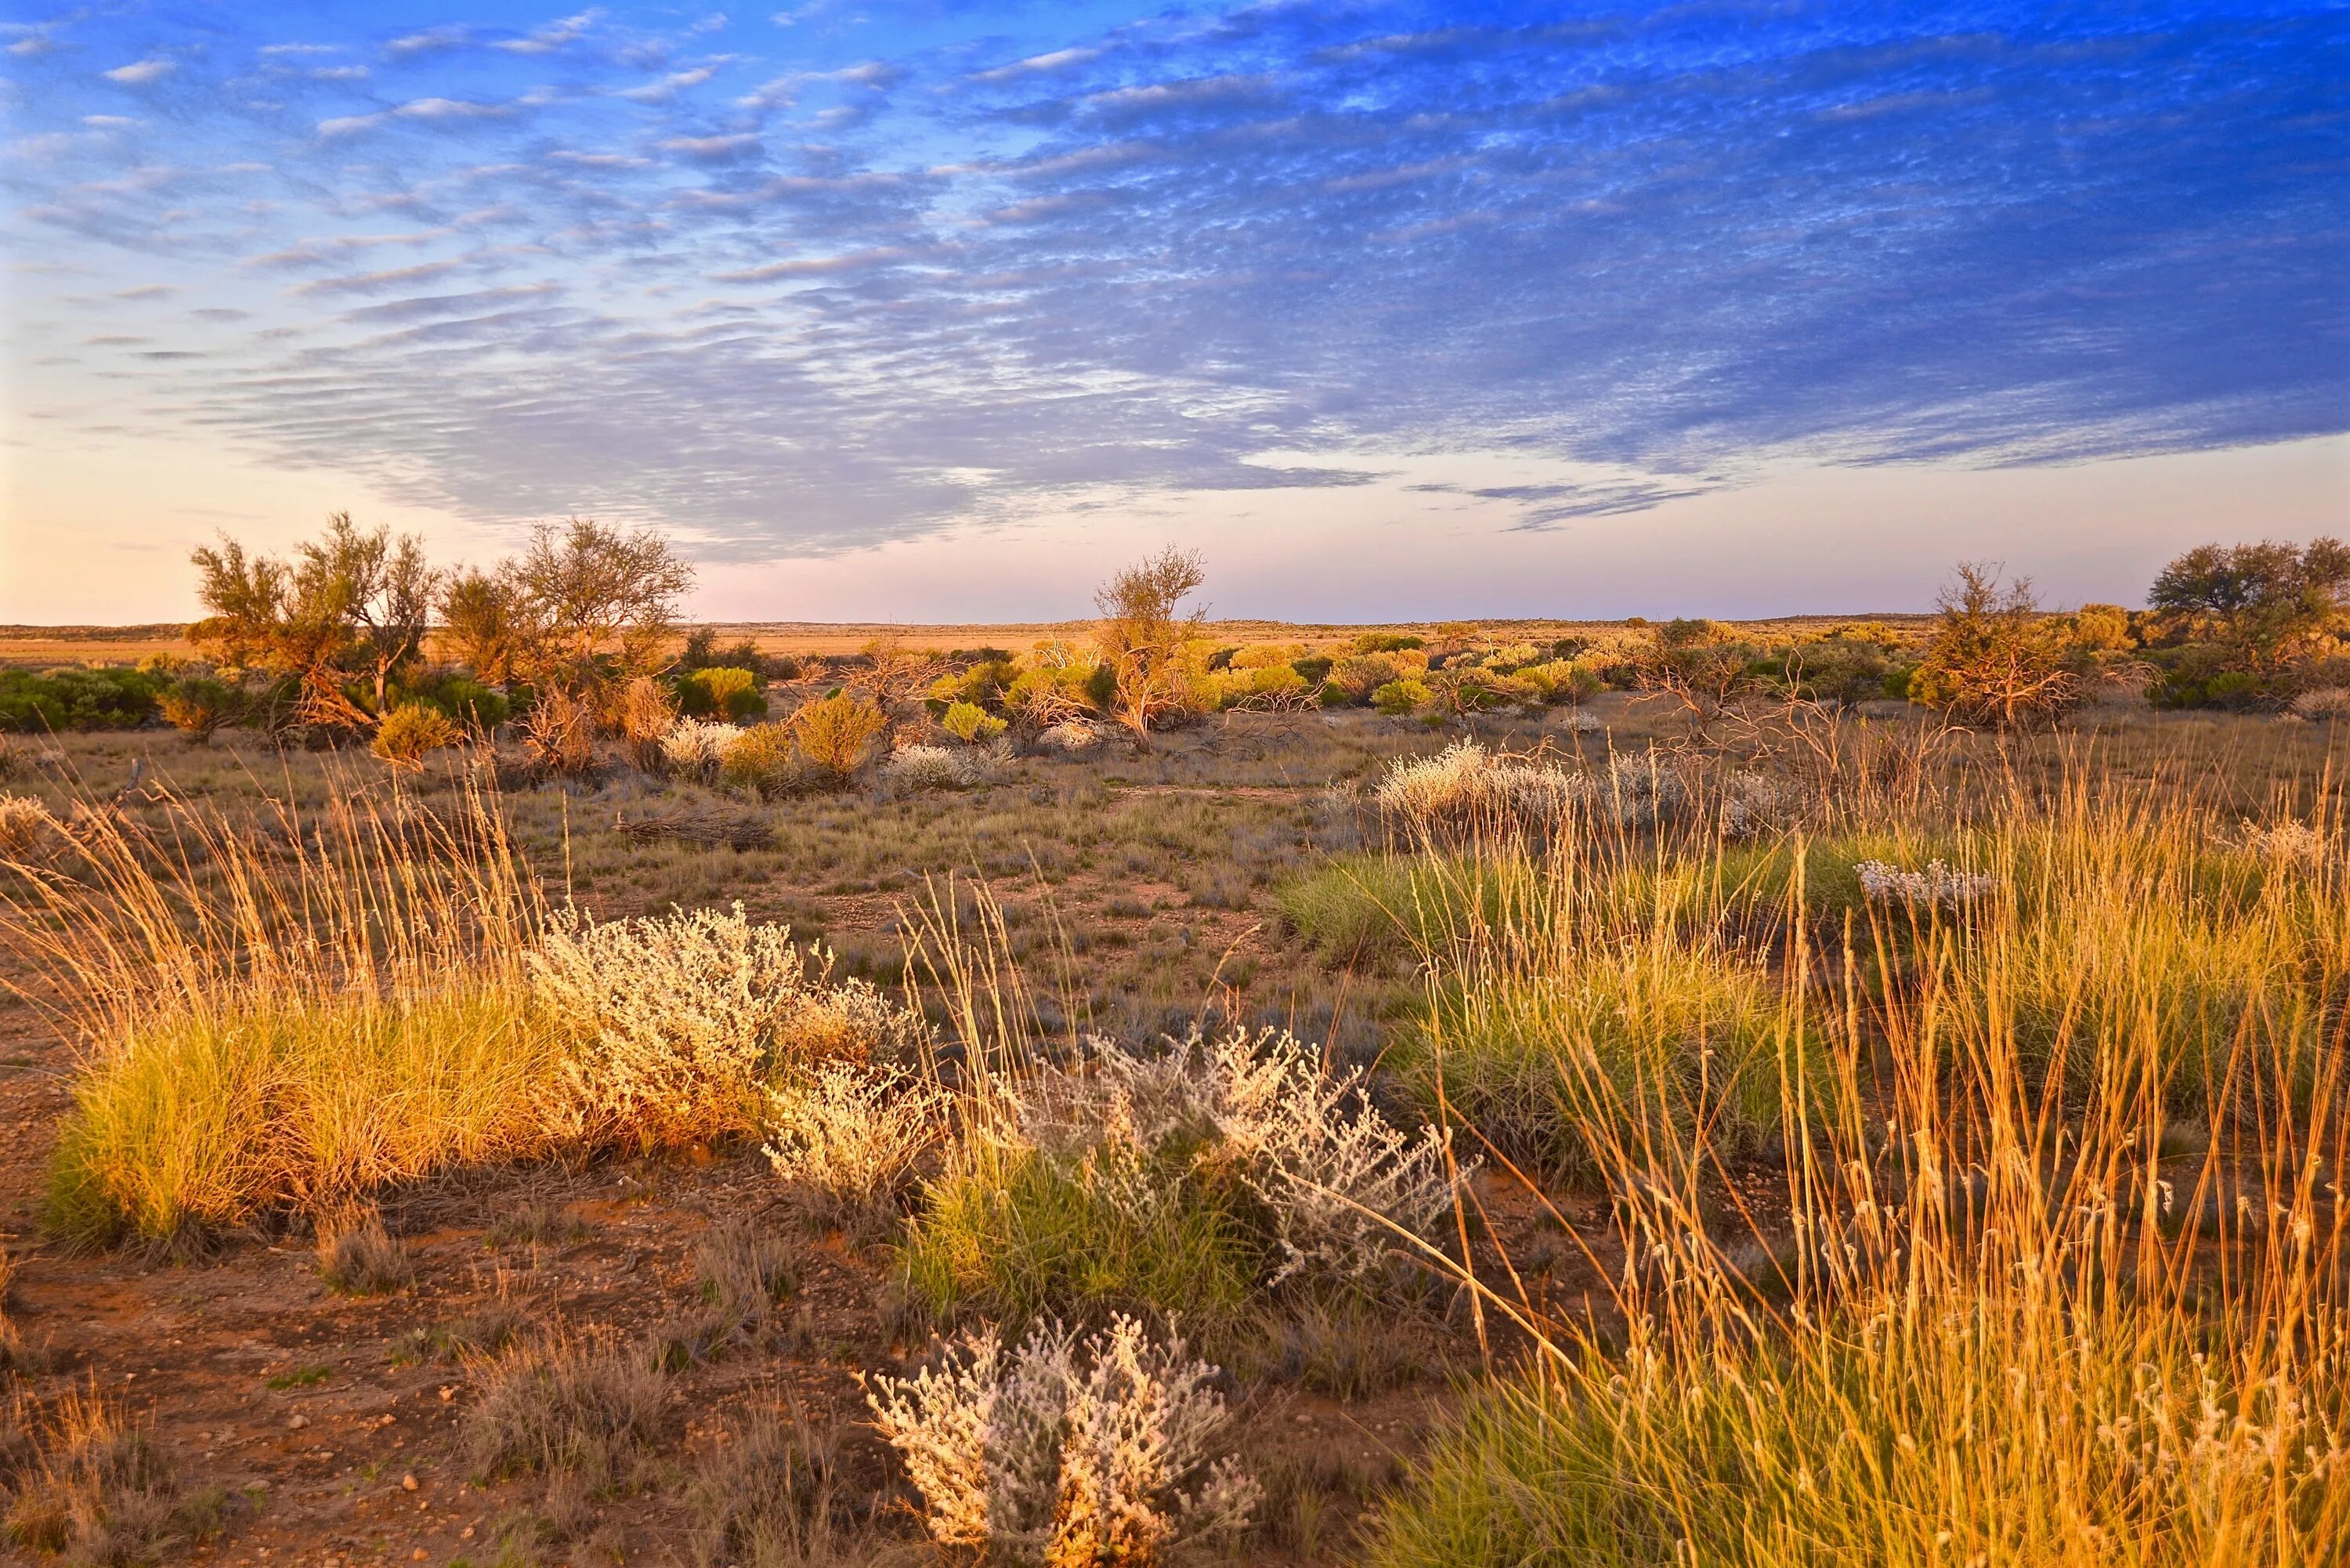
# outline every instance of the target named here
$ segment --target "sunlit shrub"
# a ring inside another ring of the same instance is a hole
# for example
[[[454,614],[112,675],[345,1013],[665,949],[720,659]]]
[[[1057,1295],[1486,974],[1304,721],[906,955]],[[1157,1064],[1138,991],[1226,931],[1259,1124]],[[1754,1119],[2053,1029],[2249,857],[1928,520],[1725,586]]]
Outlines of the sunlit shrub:
[[[940,1363],[909,1378],[872,1377],[868,1396],[879,1429],[898,1451],[924,1502],[924,1522],[937,1544],[983,1550],[990,1561],[1055,1568],[1118,1563],[1144,1568],[1222,1547],[1243,1529],[1262,1496],[1259,1487],[1222,1449],[1229,1417],[1211,1366],[1191,1358],[1181,1338],[1153,1341],[1133,1318],[1120,1317],[1082,1342],[1060,1325],[1040,1326],[1008,1353],[993,1327],[961,1340]]]
[[[889,720],[879,706],[868,699],[843,692],[809,704],[794,714],[788,726],[801,751],[816,767],[836,779],[844,779],[854,774],[868,759],[874,745],[888,731]]]
[[[731,912],[702,911],[598,923],[575,916],[556,921],[527,957],[533,1001],[573,1044],[567,1066],[584,1137],[650,1147],[696,1143],[755,1127],[765,1085],[778,1070],[829,1060],[862,1060],[910,1051],[924,1035],[920,1022],[860,980],[831,982],[829,954],[800,951],[785,928],[751,922],[738,905]]]
[[[243,709],[239,692],[227,683],[211,677],[191,676],[175,680],[157,696],[157,709],[163,719],[186,736],[191,744],[208,744],[218,730],[237,721]]]
[[[385,716],[370,744],[370,751],[396,772],[420,771],[431,751],[457,745],[464,737],[457,723],[437,710],[420,702],[408,702]]]
[[[968,701],[959,701],[951,705],[941,718],[941,725],[950,735],[967,743],[974,743],[1003,734],[1007,728],[1007,721],[990,714],[975,704]]]
[[[812,786],[815,773],[802,754],[788,726],[772,723],[751,726],[724,740],[720,754],[720,778],[724,784],[757,799],[772,799],[794,794]]]

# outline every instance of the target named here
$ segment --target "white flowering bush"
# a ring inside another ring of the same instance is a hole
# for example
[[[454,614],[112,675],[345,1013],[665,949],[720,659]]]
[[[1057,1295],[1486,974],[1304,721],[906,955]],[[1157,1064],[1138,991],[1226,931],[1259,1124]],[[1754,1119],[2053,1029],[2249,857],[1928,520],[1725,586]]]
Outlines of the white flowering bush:
[[[1105,1330],[1080,1340],[1058,1323],[1040,1327],[1010,1351],[992,1326],[964,1338],[935,1366],[905,1379],[879,1375],[868,1381],[868,1399],[879,1430],[899,1453],[923,1501],[925,1524],[939,1545],[980,1549],[993,1561],[1058,1568],[1110,1564],[1146,1568],[1223,1545],[1243,1530],[1262,1500],[1262,1489],[1220,1448],[1231,1416],[1213,1383],[1218,1369],[1191,1356],[1181,1337],[1155,1342],[1134,1318],[1119,1315]]]
[[[1879,860],[1862,860],[1853,867],[1865,897],[1872,902],[1897,904],[1914,909],[1956,909],[1991,894],[1998,880],[1989,874],[1970,873],[1954,869],[1937,857],[1921,869],[1905,869]]]
[[[917,744],[899,748],[881,765],[884,780],[904,790],[954,790],[968,787],[973,781],[958,752],[933,744]]]
[[[1103,726],[1092,721],[1072,718],[1047,726],[1037,735],[1040,743],[1058,750],[1073,753],[1087,751],[1100,743],[1104,735]]]
[[[2350,688],[2335,686],[2309,690],[2295,696],[2290,705],[2290,711],[2300,717],[2312,721],[2350,717]]]
[[[1396,1229],[1430,1239],[1452,1202],[1452,1185],[1442,1134],[1430,1126],[1411,1136],[1391,1124],[1367,1097],[1361,1068],[1327,1073],[1314,1052],[1285,1033],[1236,1031],[1211,1044],[1196,1034],[1157,1057],[1144,1057],[1097,1039],[1090,1068],[1044,1075],[1017,1090],[1020,1132],[1045,1152],[1087,1158],[1088,1178],[1140,1215],[1171,1200],[1149,1156],[1174,1140],[1195,1144],[1195,1159],[1225,1168],[1260,1201],[1277,1258],[1268,1285],[1301,1277],[1325,1282],[1360,1282],[1384,1271],[1397,1254]]]
[[[697,1140],[749,1127],[762,1085],[782,1066],[828,1060],[859,1060],[909,1052],[925,1036],[920,1020],[861,981],[831,981],[829,953],[797,949],[785,927],[751,923],[738,903],[730,913],[706,910],[598,923],[574,913],[554,923],[527,957],[533,1002],[573,1043],[567,1070],[584,1134],[657,1145]]]
[[[730,746],[744,732],[735,724],[687,718],[680,721],[660,742],[660,753],[671,771],[678,775],[705,781],[715,776]]]
[[[21,858],[37,847],[55,826],[55,818],[43,803],[32,797],[0,793],[0,856]]]
[[[832,1061],[820,1064],[767,1091],[764,1121],[769,1137],[764,1151],[779,1179],[830,1199],[844,1210],[869,1211],[889,1201],[911,1178],[920,1160],[946,1135],[951,1099],[936,1084],[897,1066]]]
[[[1590,778],[1552,763],[1492,753],[1474,741],[1461,741],[1430,757],[1401,760],[1393,764],[1374,791],[1374,801],[1386,819],[1420,834],[1440,835],[1485,826],[1512,826],[1539,833],[1551,831],[1574,810],[1593,797]]]
[[[2251,854],[2293,865],[2316,866],[2327,859],[2333,846],[2326,834],[2316,826],[2288,818],[2264,824],[2247,819],[2241,822],[2237,842]]]

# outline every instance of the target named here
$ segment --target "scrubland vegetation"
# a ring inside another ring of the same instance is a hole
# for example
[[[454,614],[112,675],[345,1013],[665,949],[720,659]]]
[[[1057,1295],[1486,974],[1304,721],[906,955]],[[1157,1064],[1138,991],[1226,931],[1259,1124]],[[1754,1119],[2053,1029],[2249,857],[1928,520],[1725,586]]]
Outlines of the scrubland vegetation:
[[[269,1539],[305,1554],[369,1540],[447,1562],[1670,1563],[2334,1563],[2350,1542],[2345,1037],[2350,1002],[2350,846],[2341,805],[2345,572],[2333,545],[2199,551],[2167,571],[2147,611],[2043,612],[2025,589],[1968,568],[1929,624],[1769,633],[1692,620],[1503,644],[1468,626],[1226,649],[1191,607],[1201,564],[1170,553],[1112,579],[1096,634],[1027,649],[790,658],[681,638],[681,571],[657,542],[575,524],[498,571],[442,576],[411,547],[344,521],[289,564],[205,552],[208,667],[109,674],[205,748],[158,756],[113,790],[120,737],[10,738],[0,815],[0,919],[12,989],[67,1054],[0,1350],[12,1401],[0,1466],[13,1543],[77,1562],[175,1562]],[[76,1349],[64,1306],[94,1272],[122,1288],[298,1268],[306,1315],[368,1325],[325,1352],[304,1325],[253,1398],[390,1389],[402,1451],[276,1434],[281,1475],[318,1478],[298,1506],[216,1457],[226,1415],[175,1446],[151,1430],[173,1407]]]

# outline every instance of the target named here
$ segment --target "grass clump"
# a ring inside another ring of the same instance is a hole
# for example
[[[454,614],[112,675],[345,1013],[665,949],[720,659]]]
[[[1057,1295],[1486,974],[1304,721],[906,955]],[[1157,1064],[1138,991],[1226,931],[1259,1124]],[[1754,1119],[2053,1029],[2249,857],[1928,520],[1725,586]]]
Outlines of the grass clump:
[[[2350,1170],[2343,1050],[2310,1022],[2338,972],[2308,939],[2334,929],[2310,883],[2216,860],[2192,794],[2176,790],[2126,802],[2074,794],[1996,802],[1979,824],[1963,898],[1941,895],[1950,875],[1921,877],[1916,898],[1877,895],[1848,950],[1819,952],[1798,920],[1781,962],[1792,994],[1814,975],[1840,1005],[1806,1008],[1780,1033],[1778,1120],[1786,1220],[1730,1221],[1719,1210],[1722,1117],[1627,1119],[1567,1106],[1584,1158],[1616,1198],[1615,1332],[1464,1281],[1534,1344],[1527,1370],[1485,1388],[1380,1513],[1367,1560],[1378,1568],[1556,1563],[2202,1564],[2335,1562],[2350,1538],[2350,1224],[2335,1198]],[[1451,973],[1471,998],[1496,980],[1575,979],[1550,959],[1597,954],[1503,929],[1488,947],[1528,960],[1519,971]]]
[[[467,1411],[464,1442],[469,1462],[485,1478],[552,1471],[587,1479],[593,1489],[619,1488],[631,1477],[635,1462],[660,1434],[672,1398],[667,1375],[645,1350],[606,1335],[560,1335],[513,1346],[474,1366],[477,1397]]]
[[[478,981],[428,992],[308,994],[295,987],[249,992],[140,1019],[85,1064],[52,1165],[47,1217],[69,1240],[99,1246],[132,1237],[181,1249],[245,1222],[271,1205],[328,1201],[465,1164],[536,1153],[555,1137],[543,1109],[562,1089],[560,1048],[529,1016],[514,988]]]
[[[101,1568],[160,1561],[166,1550],[196,1544],[217,1532],[228,1499],[218,1490],[187,1490],[141,1425],[94,1388],[70,1390],[52,1403],[40,1404],[19,1391],[5,1412],[8,1441],[0,1448],[0,1501],[7,1540],[27,1552],[57,1556],[78,1568]]]
[[[392,1293],[413,1284],[416,1272],[404,1247],[388,1232],[379,1213],[369,1210],[359,1214],[338,1216],[319,1223],[317,1248],[322,1279],[334,1291],[349,1296],[370,1296]]]

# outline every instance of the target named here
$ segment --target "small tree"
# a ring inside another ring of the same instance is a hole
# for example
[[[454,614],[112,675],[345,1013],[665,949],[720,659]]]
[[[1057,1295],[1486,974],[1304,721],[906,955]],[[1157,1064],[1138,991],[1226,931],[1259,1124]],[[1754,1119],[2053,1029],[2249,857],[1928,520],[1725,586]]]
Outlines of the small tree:
[[[1957,567],[1957,580],[1938,597],[1938,617],[1909,688],[1913,699],[1946,711],[1964,722],[2010,726],[2054,716],[2078,704],[2086,696],[2083,653],[2064,619],[2044,614],[2028,579],[2018,578],[2002,587],[1995,566],[1969,563]]]
[[[519,629],[516,661],[525,679],[578,693],[663,670],[679,619],[679,602],[692,585],[692,568],[650,530],[629,535],[589,519],[572,518],[562,529],[541,525],[523,556],[504,570]]]
[[[651,532],[629,535],[590,520],[574,518],[560,529],[542,525],[521,557],[504,566],[491,589],[467,584],[468,608],[485,648],[506,650],[509,672],[534,688],[534,706],[524,721],[524,742],[543,766],[573,773],[593,766],[598,727],[639,723],[650,711],[643,700],[623,700],[637,680],[664,670],[679,618],[679,602],[692,584],[692,569]]]
[[[1170,546],[1153,557],[1119,572],[1097,591],[1095,601],[1102,618],[1095,634],[1105,663],[1113,672],[1112,716],[1142,741],[1152,728],[1191,709],[1191,677],[1181,654],[1205,621],[1204,607],[1183,611],[1181,603],[1205,583],[1204,566],[1199,555]]]
[[[446,655],[469,668],[480,682],[503,689],[515,681],[521,656],[522,614],[513,585],[470,567],[452,577],[442,593],[441,641]]]
[[[2217,650],[2220,669],[2266,681],[2297,661],[2333,653],[2350,627],[2350,546],[2327,536],[2300,548],[2274,542],[2196,547],[2170,562],[2154,582],[2147,599],[2162,641],[2171,646],[2200,643]]]
[[[1638,679],[1643,687],[1670,694],[1683,703],[1692,732],[1701,735],[1743,683],[1748,665],[1757,658],[1757,649],[1727,624],[1705,618],[1673,619],[1658,628],[1637,661]]]
[[[391,680],[420,651],[440,581],[415,536],[393,537],[388,529],[360,530],[346,511],[331,516],[325,535],[299,546],[291,563],[248,556],[238,543],[224,538],[220,548],[199,547],[192,556],[200,574],[198,596],[212,616],[190,628],[192,641],[226,661],[292,679],[300,684],[305,721],[341,728],[371,729],[384,714]],[[356,681],[368,689],[372,701],[364,709],[346,696],[345,686]]]

